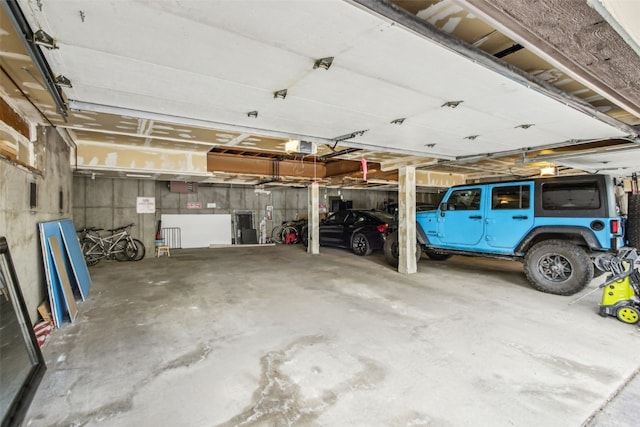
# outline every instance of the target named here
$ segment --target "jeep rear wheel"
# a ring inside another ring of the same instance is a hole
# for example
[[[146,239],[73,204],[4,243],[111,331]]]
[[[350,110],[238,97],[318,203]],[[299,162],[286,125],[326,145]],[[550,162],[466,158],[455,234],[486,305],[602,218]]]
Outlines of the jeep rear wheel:
[[[532,286],[539,291],[559,295],[572,295],[580,291],[590,283],[594,274],[594,268],[589,256],[583,248],[574,244],[560,240],[548,240],[537,243],[529,250],[525,258],[524,269],[526,275]]]
[[[397,267],[399,263],[399,256],[398,233],[394,232],[389,234],[386,238],[383,249],[385,256],[385,258],[390,265]],[[422,247],[420,243],[416,241],[416,263],[420,260],[422,253]]]
[[[637,195],[629,194],[628,199],[628,215],[626,223],[626,238],[630,246],[640,248],[640,194]]]

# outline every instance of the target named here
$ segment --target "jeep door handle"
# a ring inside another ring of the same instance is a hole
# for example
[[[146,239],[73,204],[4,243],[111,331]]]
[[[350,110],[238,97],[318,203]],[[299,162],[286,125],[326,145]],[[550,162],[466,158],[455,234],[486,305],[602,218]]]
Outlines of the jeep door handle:
[[[524,215],[520,215],[516,216],[512,216],[512,219],[521,220],[527,220],[528,218],[528,216]]]
[[[469,219],[482,219],[482,216],[478,215],[476,216],[469,216]]]

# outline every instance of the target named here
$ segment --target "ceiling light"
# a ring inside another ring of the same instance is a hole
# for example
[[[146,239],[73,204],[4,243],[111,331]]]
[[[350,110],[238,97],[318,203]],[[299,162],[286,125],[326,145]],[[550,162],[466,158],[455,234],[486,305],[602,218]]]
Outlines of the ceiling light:
[[[291,140],[285,143],[285,152],[289,154],[294,154],[311,155],[316,154],[317,150],[317,146],[312,142],[296,140]]]
[[[525,129],[525,130],[530,128],[531,127],[535,125],[533,124],[522,124],[514,127],[516,128],[520,128]]]
[[[540,176],[555,176],[558,174],[558,170],[557,167],[553,166],[547,166],[540,169]]]
[[[278,99],[279,98],[281,99],[285,99],[287,95],[287,89],[283,89],[275,92],[274,93],[274,98]]]
[[[464,137],[464,139],[472,140],[472,141],[479,137],[481,135],[472,135]]]
[[[334,57],[325,57],[327,58],[323,58],[319,59],[315,62],[313,67],[314,69],[321,68],[328,70],[332,64]]]
[[[398,119],[393,120],[389,123],[394,124],[401,125],[407,119],[405,118],[400,118]]]
[[[446,102],[440,106],[443,107],[455,108],[465,101],[459,100],[461,101],[450,101]]]
[[[247,113],[247,116],[251,118],[257,118],[258,116],[258,111],[251,111]]]

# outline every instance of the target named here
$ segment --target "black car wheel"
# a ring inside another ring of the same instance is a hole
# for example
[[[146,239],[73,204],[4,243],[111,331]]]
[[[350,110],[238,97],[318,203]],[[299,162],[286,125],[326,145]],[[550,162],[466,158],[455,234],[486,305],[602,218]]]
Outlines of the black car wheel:
[[[389,234],[386,238],[384,246],[384,250],[385,258],[390,265],[397,267],[399,263],[399,256],[398,235],[397,231]],[[420,243],[416,241],[416,263],[420,260],[422,253],[422,247]]]
[[[365,235],[361,233],[356,233],[352,239],[352,248],[353,252],[357,255],[362,256],[370,255],[373,251],[369,242],[369,241]]]
[[[559,295],[572,295],[580,291],[590,283],[593,278],[593,265],[586,251],[579,246],[562,240],[549,240],[536,243],[527,253],[524,264],[524,271],[532,286],[539,291]]]

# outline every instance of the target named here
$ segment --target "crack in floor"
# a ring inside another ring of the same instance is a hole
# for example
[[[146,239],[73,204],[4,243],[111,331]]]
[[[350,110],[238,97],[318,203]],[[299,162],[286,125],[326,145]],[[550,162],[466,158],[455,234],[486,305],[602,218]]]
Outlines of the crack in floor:
[[[212,346],[202,344],[194,350],[169,361],[153,369],[150,375],[134,385],[131,391],[122,398],[101,406],[91,411],[82,413],[80,412],[68,415],[60,425],[66,425],[70,427],[81,427],[93,421],[101,422],[127,412],[133,408],[133,400],[139,390],[154,380],[165,372],[180,368],[187,368],[204,361],[212,353]],[[71,407],[69,401],[70,396],[67,396],[67,404]]]
[[[320,344],[325,344],[329,341],[327,337],[321,336],[307,336],[294,341],[282,350],[269,352],[261,358],[261,382],[253,394],[253,403],[246,409],[226,422],[218,425],[218,427],[262,426],[267,425],[280,427],[285,426],[291,427],[297,425],[310,426],[327,409],[337,403],[341,395],[358,390],[365,390],[372,389],[385,378],[385,371],[376,361],[361,356],[356,358],[362,367],[362,369],[334,387],[321,392],[320,396],[310,400],[304,399],[301,386],[283,372],[284,365],[292,361],[301,350]],[[320,372],[319,368],[315,366],[311,372]]]

